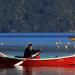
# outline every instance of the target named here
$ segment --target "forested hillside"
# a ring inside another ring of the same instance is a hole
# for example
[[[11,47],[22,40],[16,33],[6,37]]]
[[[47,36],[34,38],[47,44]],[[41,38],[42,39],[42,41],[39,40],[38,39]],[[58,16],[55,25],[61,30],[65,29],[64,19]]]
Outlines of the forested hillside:
[[[0,32],[4,32],[2,33],[9,32],[70,32],[75,31],[75,0],[0,0]]]

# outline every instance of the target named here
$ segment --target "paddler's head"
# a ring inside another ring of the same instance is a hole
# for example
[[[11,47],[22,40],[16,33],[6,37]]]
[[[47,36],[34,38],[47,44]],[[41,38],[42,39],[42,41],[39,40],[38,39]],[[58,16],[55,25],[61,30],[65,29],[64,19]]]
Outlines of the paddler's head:
[[[32,47],[32,43],[30,42],[29,41],[28,46],[30,49],[30,50],[34,49]]]

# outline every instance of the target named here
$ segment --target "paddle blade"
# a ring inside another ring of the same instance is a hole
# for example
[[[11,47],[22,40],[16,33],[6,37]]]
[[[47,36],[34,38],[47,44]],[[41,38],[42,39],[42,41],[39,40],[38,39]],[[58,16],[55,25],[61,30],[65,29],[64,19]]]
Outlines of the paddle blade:
[[[22,64],[24,62],[22,61],[21,61],[17,63],[13,66],[18,66]]]

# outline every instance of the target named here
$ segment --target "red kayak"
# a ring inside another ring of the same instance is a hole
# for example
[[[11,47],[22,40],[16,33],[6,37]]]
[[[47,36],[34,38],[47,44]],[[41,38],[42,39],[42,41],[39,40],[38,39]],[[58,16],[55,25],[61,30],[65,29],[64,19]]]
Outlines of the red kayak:
[[[12,56],[8,56],[2,53],[0,53],[0,67],[8,67],[20,65],[23,63],[24,58],[20,56],[14,56],[16,57]],[[37,56],[41,53],[40,52],[36,52],[38,53],[33,54],[31,58],[34,58],[32,59],[39,57]]]
[[[75,66],[75,55],[72,55],[68,56],[61,57],[51,58],[44,58],[42,59],[37,57],[39,56],[35,56],[38,58],[31,58],[33,59],[28,58],[30,59],[19,58],[13,57],[15,58],[9,57],[0,57],[0,66],[7,66],[7,67],[16,65],[27,66]]]
[[[10,67],[19,62],[22,61],[21,59],[9,57],[0,57],[0,67]]]
[[[25,66],[75,66],[75,55],[69,55],[71,56],[67,56],[61,57],[52,58],[38,59],[29,59],[24,61],[22,65]]]

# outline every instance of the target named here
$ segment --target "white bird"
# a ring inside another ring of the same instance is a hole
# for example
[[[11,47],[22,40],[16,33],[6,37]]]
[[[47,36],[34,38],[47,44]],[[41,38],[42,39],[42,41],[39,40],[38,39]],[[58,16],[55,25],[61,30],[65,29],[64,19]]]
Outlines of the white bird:
[[[68,45],[65,45],[66,50],[68,47]]]
[[[70,42],[66,43],[69,45],[70,45]]]
[[[5,42],[1,42],[0,44],[3,45],[4,43]]]
[[[58,50],[60,47],[58,44],[57,46]]]
[[[58,43],[60,42],[56,42],[56,45],[60,44]]]

